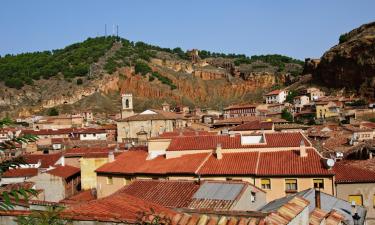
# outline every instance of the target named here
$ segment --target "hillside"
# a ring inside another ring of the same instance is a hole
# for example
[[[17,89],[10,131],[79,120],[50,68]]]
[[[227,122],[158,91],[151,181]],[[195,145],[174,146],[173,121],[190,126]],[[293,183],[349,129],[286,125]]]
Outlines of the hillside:
[[[222,108],[229,104],[247,101],[259,101],[263,92],[292,83],[301,74],[303,62],[282,55],[265,55],[248,57],[244,55],[215,53],[203,50],[184,51],[180,48],[172,49],[149,45],[142,42],[134,43],[122,38],[110,37],[90,38],[83,42],[74,44],[59,50],[11,55],[0,57],[0,111],[2,115],[8,114],[16,116],[25,116],[36,113],[44,113],[49,108],[56,107],[65,112],[71,112],[89,110],[102,113],[115,113],[120,110],[119,93],[124,92],[132,92],[136,98],[135,109],[140,110],[149,107],[160,107],[161,102],[166,101],[174,105],[180,104],[195,105],[206,108]]]
[[[304,73],[311,73],[315,82],[332,88],[345,88],[349,91],[355,92],[369,99],[375,99],[375,22],[363,25],[362,26],[340,36],[338,44],[330,49],[318,60],[307,60],[305,66]]]

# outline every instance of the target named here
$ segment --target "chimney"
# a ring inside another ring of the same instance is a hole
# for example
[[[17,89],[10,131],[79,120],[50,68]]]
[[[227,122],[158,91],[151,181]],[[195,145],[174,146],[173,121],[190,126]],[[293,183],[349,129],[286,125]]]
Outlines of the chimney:
[[[216,157],[218,160],[222,159],[223,155],[222,157],[222,148],[221,143],[218,143],[215,151]]]
[[[320,190],[315,189],[315,208],[321,209],[321,195]]]
[[[301,140],[300,145],[300,157],[307,157],[307,152],[306,147],[304,141],[305,140]]]
[[[109,151],[108,156],[108,162],[113,162],[115,160],[114,153],[113,151]]]
[[[92,188],[91,191],[91,195],[94,196],[95,199],[97,199],[97,192],[96,188]]]
[[[64,166],[65,166],[65,158],[66,157],[62,156],[61,161],[61,165]]]

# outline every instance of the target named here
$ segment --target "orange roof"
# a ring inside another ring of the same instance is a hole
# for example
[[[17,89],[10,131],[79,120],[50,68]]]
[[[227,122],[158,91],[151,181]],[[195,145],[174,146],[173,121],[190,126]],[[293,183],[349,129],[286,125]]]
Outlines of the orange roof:
[[[94,195],[92,190],[91,189],[89,190],[85,190],[78,193],[74,195],[64,199],[60,201],[60,203],[67,204],[75,204],[89,201],[97,199],[96,198],[96,196]]]
[[[20,177],[32,177],[37,175],[38,173],[38,169],[36,168],[18,168],[16,169],[11,169],[7,171],[3,174],[3,178]]]
[[[251,122],[245,123],[241,125],[239,125],[231,129],[233,131],[244,131],[261,130],[272,130],[273,124],[272,122],[266,122],[255,121]]]
[[[169,138],[181,136],[196,136],[209,135],[213,135],[217,134],[217,132],[201,131],[184,131],[180,132],[178,131],[175,131],[171,132],[165,132],[161,134],[157,137],[153,139],[165,138]]]
[[[130,174],[168,174],[172,173],[189,174],[193,174],[197,171],[199,167],[209,155],[209,153],[205,153],[185,155],[177,158],[173,158],[167,159],[163,156],[159,156],[151,160],[147,160],[148,153],[144,151],[129,151],[125,152],[118,156],[114,162],[108,163],[97,169],[96,172],[101,173],[107,173]]]
[[[40,168],[49,168],[49,167],[54,165],[60,158],[62,155],[61,153],[58,153],[54,154],[36,154],[24,155],[23,158],[24,158],[26,163],[29,164],[37,164],[40,160],[41,164]]]
[[[126,174],[179,174],[212,175],[257,175],[262,176],[266,175],[270,176],[285,175],[324,175],[329,176],[333,175],[333,171],[325,169],[321,161],[321,156],[312,148],[307,149],[308,157],[300,157],[296,151],[259,152],[223,153],[223,158],[219,160],[211,153],[188,154],[175,158],[167,159],[163,156],[159,156],[154,159],[147,160],[147,152],[138,151],[121,153],[114,162],[108,163],[97,169],[97,173]]]
[[[276,90],[272,91],[266,94],[266,96],[275,95],[277,95],[283,91],[284,90]]]
[[[134,223],[140,220],[141,213],[163,214],[172,217],[177,213],[169,209],[163,207],[157,204],[148,202],[127,194],[121,193],[116,193],[116,194],[103,198],[85,203],[74,205],[64,211],[63,216],[77,220],[97,221],[118,222]]]
[[[228,135],[215,135],[205,136],[183,137],[176,137],[172,139],[167,151],[176,151],[195,150],[199,150],[216,149],[217,145],[220,143],[223,149],[233,149],[256,148],[263,148],[286,147],[299,147],[302,139],[304,140],[305,146],[312,146],[307,140],[301,133],[294,132],[286,133],[264,133],[266,142],[265,144],[261,144],[241,145],[241,135],[236,135],[232,137]]]
[[[50,170],[49,169],[46,173],[56,176],[61,177],[65,179],[72,176],[77,174],[80,173],[80,168],[75,167],[67,165],[63,166],[58,166],[54,169]]]
[[[79,156],[80,157],[85,156],[91,154],[95,154],[108,155],[109,151],[113,150],[115,148],[113,147],[84,147],[80,148],[73,148],[65,151],[64,156],[69,157],[75,157]]]
[[[172,180],[134,180],[131,184],[126,186],[118,192],[131,195],[137,197],[146,201],[152,202],[166,207],[179,208],[187,207],[189,204],[193,195],[199,189],[200,185],[194,181]]]
[[[372,171],[367,169],[349,165],[346,165],[344,160],[344,162],[340,162],[335,165],[333,169],[336,174],[336,183],[371,183],[375,182],[375,172]]]

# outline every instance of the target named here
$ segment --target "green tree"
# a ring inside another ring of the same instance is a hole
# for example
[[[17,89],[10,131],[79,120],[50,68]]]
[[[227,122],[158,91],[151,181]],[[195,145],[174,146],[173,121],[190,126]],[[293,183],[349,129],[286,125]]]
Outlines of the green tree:
[[[293,101],[296,96],[298,96],[298,92],[297,92],[294,90],[290,90],[288,93],[287,98],[286,96],[286,101],[289,103],[293,104]]]
[[[287,109],[283,109],[281,114],[281,118],[286,120],[290,122],[293,122],[293,116]]]
[[[16,221],[18,225],[68,225],[72,224],[72,222],[68,220],[66,220],[61,217],[61,213],[64,209],[63,207],[53,206],[49,206],[48,205],[47,210],[43,211],[39,210],[33,210],[30,215],[26,216],[21,216],[17,217]]]
[[[59,111],[54,107],[52,109],[51,107],[48,111],[48,115],[51,116],[58,116],[59,115]]]

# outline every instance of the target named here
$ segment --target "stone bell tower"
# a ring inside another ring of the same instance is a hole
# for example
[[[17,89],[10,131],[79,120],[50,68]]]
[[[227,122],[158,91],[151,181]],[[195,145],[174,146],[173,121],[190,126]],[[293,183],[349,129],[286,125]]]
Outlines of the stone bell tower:
[[[131,116],[134,115],[133,106],[133,97],[131,93],[124,93],[126,94],[122,94],[122,105],[121,118],[123,119]]]

